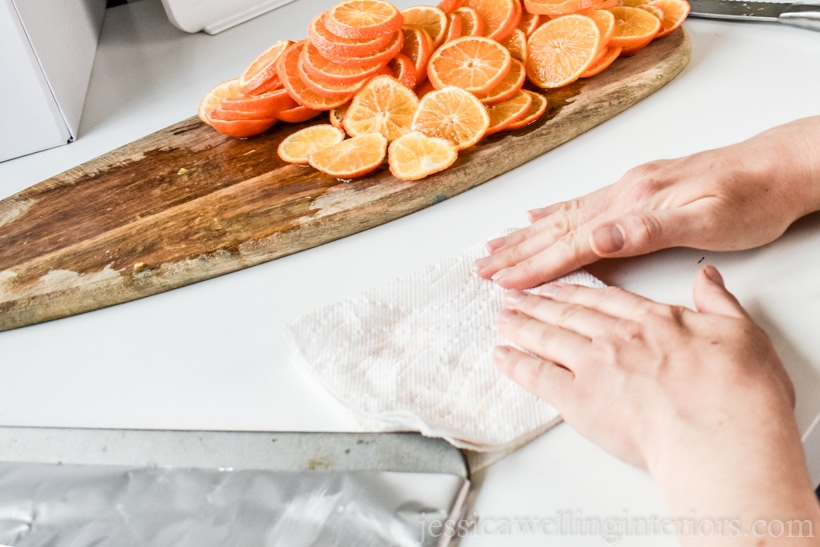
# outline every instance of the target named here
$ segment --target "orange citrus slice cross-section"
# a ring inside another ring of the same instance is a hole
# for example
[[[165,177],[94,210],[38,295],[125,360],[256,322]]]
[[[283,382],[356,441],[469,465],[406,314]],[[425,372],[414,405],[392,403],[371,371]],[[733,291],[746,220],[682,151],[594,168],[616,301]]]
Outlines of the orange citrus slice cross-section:
[[[471,93],[459,87],[451,86],[427,93],[421,99],[412,122],[412,128],[432,137],[439,137],[451,141],[459,151],[477,143],[485,134],[490,122],[486,107]]]
[[[542,88],[557,88],[573,82],[588,68],[599,52],[601,38],[599,28],[592,19],[583,15],[571,14],[550,20],[537,29],[528,40],[526,68],[529,80],[535,85]]]
[[[483,93],[488,91],[504,79],[510,70],[512,63],[511,53],[505,47],[496,41],[485,37],[465,36],[442,45],[431,55],[427,71],[429,79],[438,90],[448,86],[455,86],[474,93]]]

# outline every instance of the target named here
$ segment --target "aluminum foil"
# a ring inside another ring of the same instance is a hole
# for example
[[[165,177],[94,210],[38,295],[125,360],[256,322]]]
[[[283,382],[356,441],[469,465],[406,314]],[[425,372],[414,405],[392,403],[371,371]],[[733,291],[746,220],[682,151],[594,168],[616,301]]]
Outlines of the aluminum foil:
[[[136,466],[64,463],[0,462],[0,544],[14,547],[163,546],[270,546],[275,547],[328,546],[423,546],[446,545],[446,538],[426,534],[432,521],[444,521],[458,513],[470,483],[462,473],[409,471],[403,463],[400,471],[391,471],[383,462],[374,464],[369,455],[361,460],[376,470],[357,469],[356,461],[346,461],[344,470],[311,469],[323,460],[310,460],[302,470]]]

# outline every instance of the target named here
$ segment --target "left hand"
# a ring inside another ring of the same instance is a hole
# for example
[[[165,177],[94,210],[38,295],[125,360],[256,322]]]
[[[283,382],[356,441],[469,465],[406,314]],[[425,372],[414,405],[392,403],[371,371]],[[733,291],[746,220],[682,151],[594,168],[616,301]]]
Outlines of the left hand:
[[[698,274],[694,288],[696,310],[660,304],[614,287],[596,289],[572,285],[554,284],[545,286],[541,296],[511,290],[497,322],[502,334],[529,353],[505,346],[496,349],[495,358],[500,370],[521,385],[554,405],[569,424],[601,447],[625,461],[652,470],[667,458],[677,457],[681,444],[723,453],[743,447],[750,435],[761,438],[760,421],[776,425],[772,432],[793,428],[794,389],[767,335],[754,322],[725,287],[718,271],[709,265]]]

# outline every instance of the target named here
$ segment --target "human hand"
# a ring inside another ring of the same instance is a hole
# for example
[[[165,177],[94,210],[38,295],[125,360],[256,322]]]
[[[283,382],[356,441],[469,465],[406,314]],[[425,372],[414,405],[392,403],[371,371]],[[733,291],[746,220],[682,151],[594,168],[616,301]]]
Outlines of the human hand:
[[[617,288],[596,289],[573,285],[546,285],[539,296],[511,290],[497,324],[502,334],[529,353],[507,346],[496,348],[495,359],[500,370],[522,386],[554,405],[570,425],[617,457],[641,467],[654,468],[682,443],[727,445],[728,436],[739,436],[734,441],[742,441],[752,428],[758,435],[760,424],[751,417],[756,412],[768,413],[761,421],[793,422],[794,389],[767,335],[752,320],[724,286],[719,273],[709,265],[698,274],[693,290],[697,311],[657,303]]]
[[[731,251],[751,248],[768,243],[780,236],[794,220],[820,207],[820,145],[811,143],[820,140],[820,117],[797,121],[771,130],[742,143],[677,159],[652,162],[630,170],[616,183],[580,198],[530,212],[532,225],[488,243],[490,255],[475,262],[476,273],[507,288],[529,288],[554,279],[602,258],[637,256],[666,248],[682,246],[715,251]]]

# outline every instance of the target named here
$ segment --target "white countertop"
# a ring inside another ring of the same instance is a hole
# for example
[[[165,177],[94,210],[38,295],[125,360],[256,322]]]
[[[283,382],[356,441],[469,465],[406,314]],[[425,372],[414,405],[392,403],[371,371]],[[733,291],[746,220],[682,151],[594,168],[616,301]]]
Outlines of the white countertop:
[[[448,257],[507,228],[524,225],[528,209],[584,194],[618,179],[628,168],[653,159],[677,156],[736,142],[774,125],[820,112],[820,33],[773,24],[733,23],[690,19],[685,25],[693,45],[692,59],[682,74],[667,86],[624,113],[543,156],[463,194],[409,216],[350,237],[248,269],[141,300],[56,321],[0,333],[0,425],[228,430],[342,431],[356,427],[343,409],[289,361],[281,329],[282,322]],[[146,0],[107,10],[77,142],[0,164],[0,197],[5,197],[96,156],[193,115],[202,95],[218,82],[234,77],[258,54],[279,38],[302,38],[310,18],[334,0],[301,0],[215,36],[183,33],[168,23],[159,0]],[[772,336],[797,386],[797,415],[815,482],[820,481],[820,429],[810,428],[820,411],[820,282],[820,215],[799,221],[781,240],[759,250],[736,253],[672,250],[641,258],[600,264],[590,269],[605,281],[665,302],[690,305],[693,275],[707,260],[721,268],[728,285]],[[544,535],[506,532],[502,520],[518,517],[556,518],[560,511],[582,519],[617,518],[648,519],[666,512],[657,490],[646,473],[622,464],[562,425],[478,475],[474,511],[487,523],[482,537],[469,537],[462,545],[544,545]],[[619,545],[675,545],[672,537],[624,538]],[[601,545],[600,537],[564,537],[560,545]],[[417,2],[395,1],[400,8]]]

